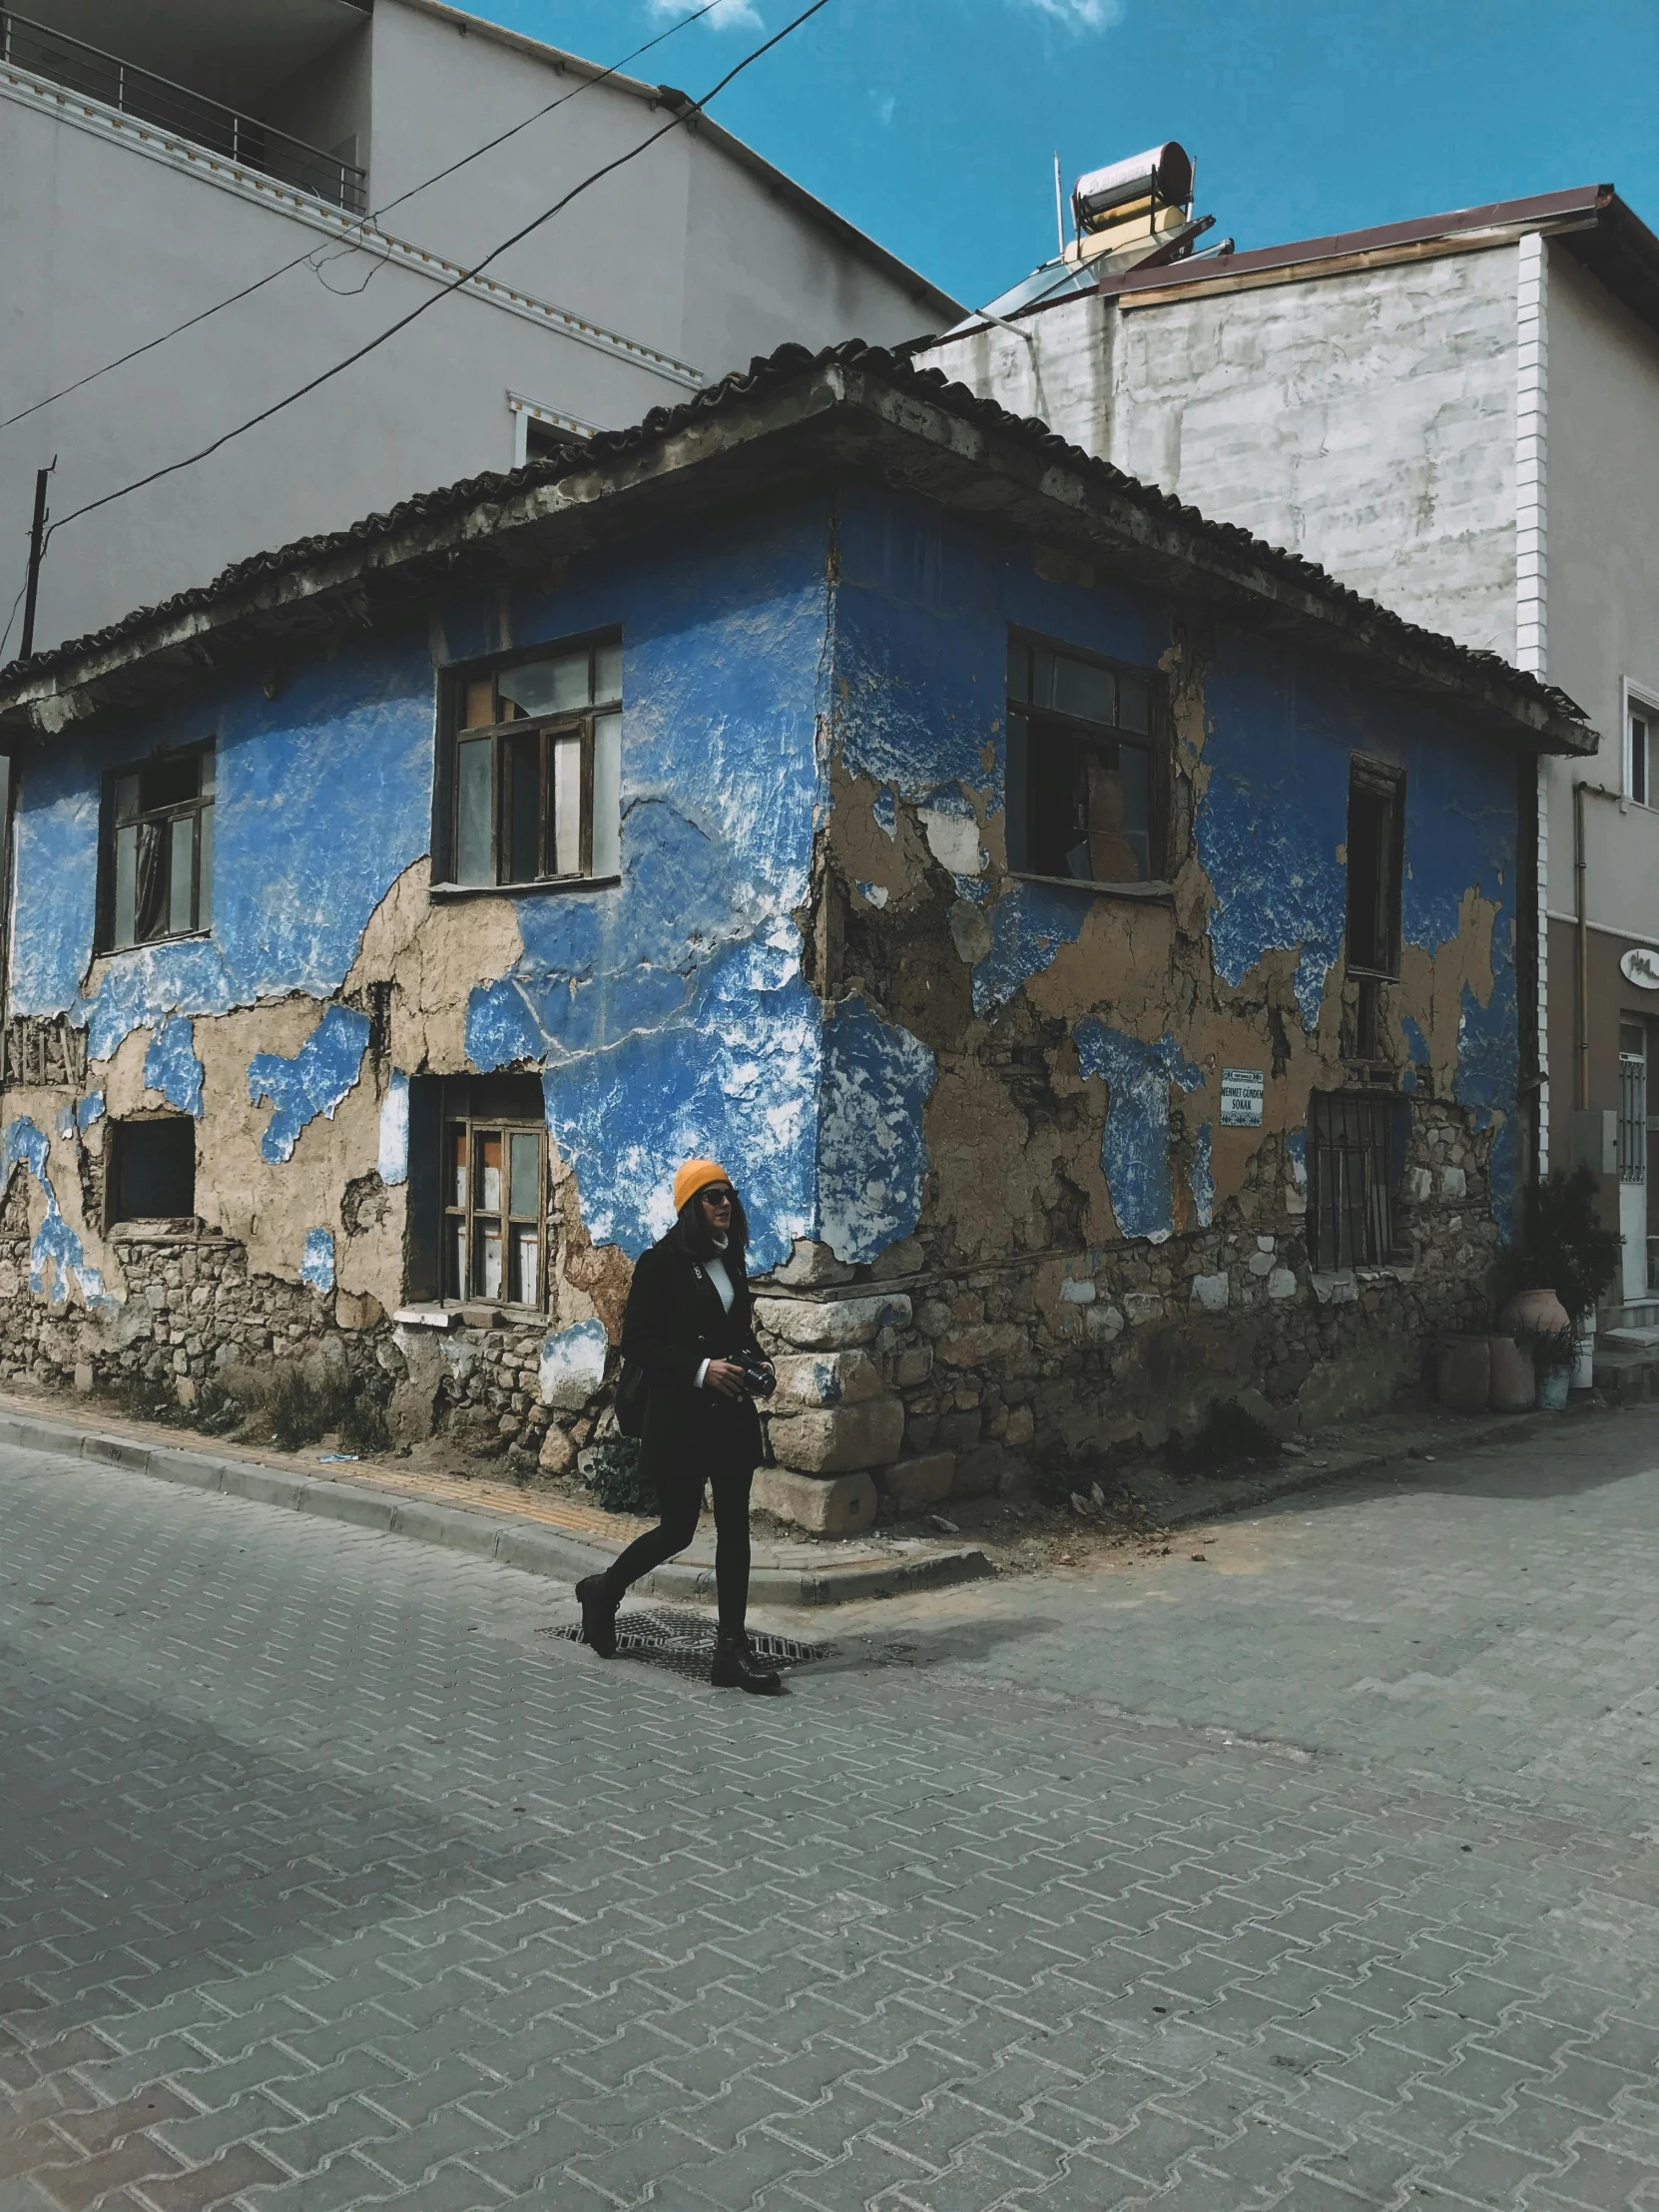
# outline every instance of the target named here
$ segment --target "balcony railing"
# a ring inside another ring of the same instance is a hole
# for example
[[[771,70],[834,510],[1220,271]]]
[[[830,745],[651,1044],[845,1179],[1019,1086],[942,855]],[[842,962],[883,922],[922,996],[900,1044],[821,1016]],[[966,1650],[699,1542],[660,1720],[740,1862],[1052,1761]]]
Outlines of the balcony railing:
[[[209,151],[358,214],[366,207],[366,172],[254,118],[245,116],[200,94],[7,9],[0,9],[0,55],[4,62],[183,138]]]

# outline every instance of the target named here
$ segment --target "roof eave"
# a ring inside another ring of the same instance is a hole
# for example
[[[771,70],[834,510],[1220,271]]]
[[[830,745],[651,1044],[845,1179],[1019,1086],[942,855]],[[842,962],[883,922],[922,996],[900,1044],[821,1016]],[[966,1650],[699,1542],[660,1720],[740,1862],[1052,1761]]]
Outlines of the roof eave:
[[[1171,503],[1076,450],[958,392],[953,404],[941,379],[904,379],[829,354],[725,404],[709,406],[618,452],[583,453],[558,473],[493,479],[445,511],[386,526],[385,533],[297,548],[286,566],[231,581],[222,593],[30,672],[27,663],[0,693],[0,724],[36,738],[159,698],[205,667],[282,656],[311,639],[375,622],[451,591],[632,535],[639,530],[843,466],[859,468],[977,520],[1001,520],[1027,537],[1074,552],[1113,578],[1189,598],[1285,631],[1455,712],[1523,751],[1589,755],[1597,739],[1538,687],[1494,659],[1489,667],[1345,591],[1313,568]]]

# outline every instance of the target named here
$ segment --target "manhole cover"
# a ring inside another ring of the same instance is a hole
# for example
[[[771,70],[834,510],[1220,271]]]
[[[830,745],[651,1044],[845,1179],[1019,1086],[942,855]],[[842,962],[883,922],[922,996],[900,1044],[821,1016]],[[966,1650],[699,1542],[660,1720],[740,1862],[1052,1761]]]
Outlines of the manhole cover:
[[[716,1631],[714,1622],[701,1614],[665,1609],[631,1607],[617,1616],[617,1655],[638,1658],[691,1675],[706,1676],[715,1652]],[[757,1658],[778,1669],[800,1666],[831,1656],[833,1647],[823,1643],[809,1643],[751,1628],[750,1641]],[[586,1641],[580,1622],[547,1632],[579,1644]]]

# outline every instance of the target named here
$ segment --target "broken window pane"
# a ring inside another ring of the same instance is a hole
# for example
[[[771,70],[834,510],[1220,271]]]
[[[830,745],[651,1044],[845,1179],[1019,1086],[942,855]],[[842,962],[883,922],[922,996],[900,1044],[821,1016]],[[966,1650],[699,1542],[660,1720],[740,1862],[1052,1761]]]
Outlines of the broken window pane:
[[[115,865],[113,943],[117,948],[132,945],[136,939],[137,862],[138,829],[136,823],[129,823],[117,830],[115,839]],[[136,779],[127,779],[134,787],[136,795]]]
[[[508,1294],[511,1303],[528,1306],[539,1304],[539,1235],[535,1229],[515,1227],[512,1234],[512,1271]]]
[[[493,680],[488,677],[468,682],[463,688],[460,726],[464,729],[489,727],[495,720],[495,689]]]
[[[477,1205],[491,1212],[499,1210],[502,1202],[502,1137],[499,1131],[475,1131],[474,1146],[478,1172]]]
[[[556,740],[553,747],[555,850],[554,872],[559,875],[578,875],[581,871],[581,766],[582,744],[580,736]]]
[[[187,933],[195,927],[194,895],[195,812],[173,819],[169,864],[170,884],[169,928],[173,934]]]
[[[590,701],[590,655],[586,648],[546,659],[523,663],[500,671],[497,681],[502,698],[518,705],[527,716],[537,717],[584,708]]]
[[[510,1134],[510,1177],[509,1212],[520,1219],[540,1217],[541,1205],[540,1171],[541,1139],[537,1132],[515,1131]]]
[[[502,748],[507,780],[506,831],[508,840],[504,874],[509,882],[533,881],[540,872],[541,780],[541,738],[539,732],[532,730],[504,739]]]
[[[457,750],[456,801],[456,881],[463,884],[483,884],[493,880],[491,822],[493,810],[492,739],[466,741]]]
[[[1006,834],[1010,868],[1020,872],[1086,882],[1153,881],[1162,870],[1154,752],[1158,726],[1157,680],[1037,646],[1011,633],[1008,646],[1009,707],[1006,748]]]

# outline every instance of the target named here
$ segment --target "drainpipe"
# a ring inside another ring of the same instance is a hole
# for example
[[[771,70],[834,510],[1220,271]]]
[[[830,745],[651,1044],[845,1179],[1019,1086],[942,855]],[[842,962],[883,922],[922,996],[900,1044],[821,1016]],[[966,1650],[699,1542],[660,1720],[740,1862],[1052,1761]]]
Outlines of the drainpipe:
[[[1580,781],[1573,785],[1573,815],[1576,956],[1576,1023],[1577,1105],[1582,1112],[1590,1108],[1589,963],[1589,929],[1587,913],[1587,856],[1584,802],[1587,796],[1603,798],[1623,807],[1623,796],[1603,786]]]
[[[1589,1104],[1588,924],[1586,882],[1587,870],[1584,803],[1586,784],[1578,780],[1573,787],[1574,879],[1576,944],[1576,1101],[1579,1111],[1587,1111]]]

